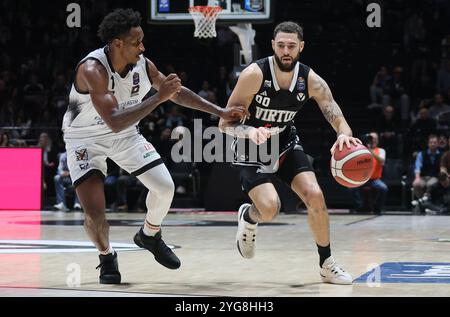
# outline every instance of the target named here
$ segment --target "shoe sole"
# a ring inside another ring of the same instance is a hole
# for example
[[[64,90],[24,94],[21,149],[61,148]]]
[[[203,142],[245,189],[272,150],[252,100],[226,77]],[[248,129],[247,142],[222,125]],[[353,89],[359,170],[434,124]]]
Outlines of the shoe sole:
[[[327,279],[326,277],[321,274],[320,275],[321,279],[323,283],[325,283],[337,285],[351,285],[354,283],[352,282],[344,282],[340,283],[332,282],[328,280]]]
[[[99,283],[102,284],[120,284],[121,282],[121,277],[119,277],[115,279],[105,279],[99,278]]]
[[[174,270],[180,268],[181,264],[181,263],[177,266],[171,266],[163,263],[159,261],[153,253],[154,252],[152,252],[144,247],[145,246],[141,243],[139,238],[137,234],[136,234],[133,240],[134,240],[135,244],[140,247],[148,251],[153,255],[155,260],[160,264],[165,267]]]

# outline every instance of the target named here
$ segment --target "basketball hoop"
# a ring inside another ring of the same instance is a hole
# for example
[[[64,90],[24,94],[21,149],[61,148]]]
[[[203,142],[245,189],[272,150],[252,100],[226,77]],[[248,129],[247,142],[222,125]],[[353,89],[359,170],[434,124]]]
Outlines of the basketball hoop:
[[[215,25],[218,15],[223,9],[219,6],[189,6],[189,12],[192,16],[194,20],[195,24],[195,28],[194,37],[203,38],[211,38],[217,36],[216,32]]]

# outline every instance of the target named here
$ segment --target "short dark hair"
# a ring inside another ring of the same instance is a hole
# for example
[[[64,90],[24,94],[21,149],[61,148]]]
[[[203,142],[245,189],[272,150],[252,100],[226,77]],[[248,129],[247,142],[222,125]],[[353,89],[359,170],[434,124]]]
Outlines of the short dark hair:
[[[131,9],[117,9],[105,16],[98,29],[98,35],[104,43],[109,43],[114,39],[124,35],[127,35],[131,28],[140,26],[141,21],[141,17],[140,13]]]
[[[300,41],[303,41],[303,28],[298,24],[294,22],[290,21],[286,21],[279,24],[275,27],[273,34],[273,35],[274,40],[276,36],[279,32],[290,33],[296,33]]]

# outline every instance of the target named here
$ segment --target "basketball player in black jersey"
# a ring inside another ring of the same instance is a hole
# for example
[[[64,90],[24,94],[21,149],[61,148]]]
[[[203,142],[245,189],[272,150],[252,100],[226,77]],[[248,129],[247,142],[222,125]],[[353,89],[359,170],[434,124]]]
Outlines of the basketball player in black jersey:
[[[253,142],[259,145],[269,140],[276,133],[280,154],[278,165],[272,173],[264,172],[264,164],[246,159],[234,162],[239,169],[242,186],[252,200],[252,204],[245,204],[240,207],[238,214],[237,248],[244,258],[252,258],[255,253],[255,243],[257,224],[271,221],[280,211],[280,199],[272,182],[274,176],[280,177],[303,200],[308,210],[308,221],[316,242],[320,258],[320,274],[323,282],[339,284],[352,284],[352,277],[337,264],[331,255],[329,227],[329,218],[323,195],[315,176],[312,165],[298,140],[293,123],[293,118],[309,98],[315,99],[324,116],[337,133],[337,139],[331,149],[331,153],[342,149],[344,145],[350,147],[350,143],[356,144],[362,141],[352,137],[352,131],[347,123],[326,82],[309,67],[298,62],[299,56],[304,47],[303,30],[298,24],[291,22],[284,22],[275,27],[272,43],[274,55],[254,62],[243,70],[227,104],[228,109],[238,106],[247,106],[251,115],[243,122],[221,119],[218,125],[221,131],[236,137],[238,141]],[[235,153],[238,158],[246,157],[246,153]]]

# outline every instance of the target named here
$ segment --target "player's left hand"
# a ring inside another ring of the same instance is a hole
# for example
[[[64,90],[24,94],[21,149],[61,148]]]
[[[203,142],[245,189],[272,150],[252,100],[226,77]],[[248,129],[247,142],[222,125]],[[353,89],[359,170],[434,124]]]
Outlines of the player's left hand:
[[[250,116],[250,114],[247,108],[248,107],[240,106],[233,106],[235,107],[227,108],[223,108],[222,111],[220,115],[224,120],[231,121],[239,121],[244,119]]]
[[[340,150],[338,151],[342,151],[344,143],[346,144],[347,148],[350,148],[350,145],[351,143],[356,146],[359,144],[362,144],[362,141],[357,138],[356,138],[342,134],[341,133],[333,145],[330,150],[331,154],[332,155],[333,155],[335,150],[338,149]]]

